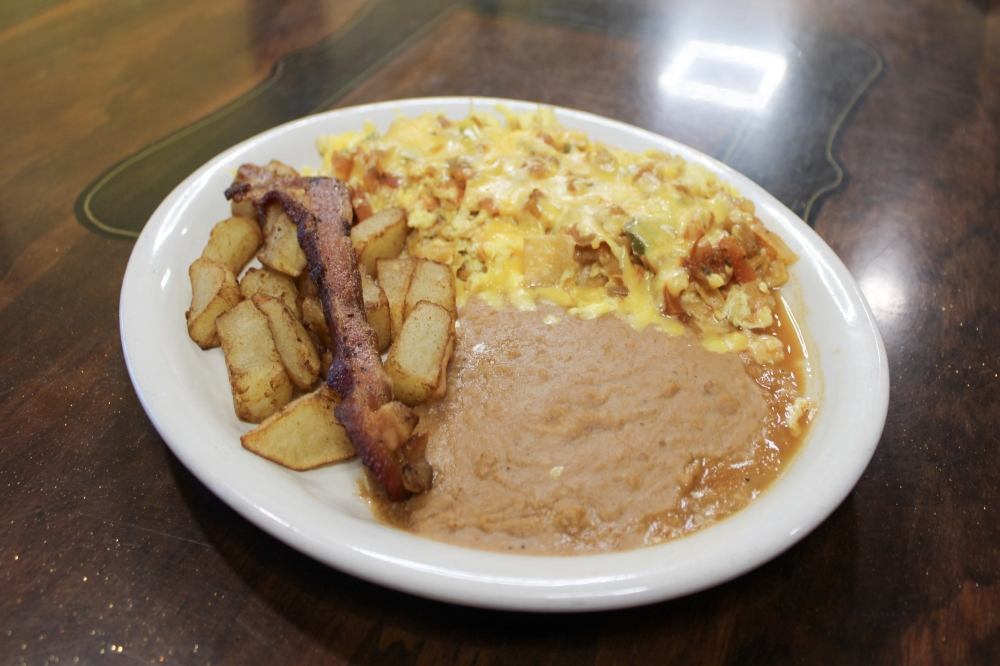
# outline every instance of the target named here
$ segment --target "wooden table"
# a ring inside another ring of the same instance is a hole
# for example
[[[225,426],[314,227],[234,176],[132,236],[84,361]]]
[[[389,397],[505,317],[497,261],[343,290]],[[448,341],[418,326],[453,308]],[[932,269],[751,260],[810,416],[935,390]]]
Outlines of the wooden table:
[[[1000,360],[997,261],[1000,251],[1000,4],[987,0],[734,2],[435,2],[291,0],[281,5],[252,0],[129,2],[121,0],[33,0],[0,7],[0,544],[0,663],[648,664],[653,663],[999,663],[1000,649],[1000,446],[996,403]],[[117,300],[133,238],[160,197],[210,154],[266,127],[312,111],[384,99],[447,94],[521,98],[596,112],[671,136],[728,162],[758,180],[809,221],[846,263],[864,290],[884,335],[891,371],[891,400],[884,435],[864,476],[837,512],[797,546],[751,573],[700,594],[641,608],[579,615],[534,615],[469,609],[419,599],[366,583],[317,563],[252,526],[206,489],[169,452],[143,411],[128,378],[119,339]],[[692,40],[785,53],[790,69],[769,110],[755,112],[664,92],[658,77],[681,47]]]

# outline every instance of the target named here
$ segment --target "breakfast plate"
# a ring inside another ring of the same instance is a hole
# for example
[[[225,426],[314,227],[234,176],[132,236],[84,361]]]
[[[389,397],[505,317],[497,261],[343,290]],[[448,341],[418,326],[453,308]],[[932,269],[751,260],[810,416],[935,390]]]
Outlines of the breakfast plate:
[[[368,120],[384,131],[395,116],[441,111],[457,119],[473,110],[492,111],[499,102],[516,111],[536,110],[535,103],[482,98],[454,97],[394,101],[342,109],[304,118],[267,131],[220,154],[184,180],[157,208],[137,241],[125,274],[120,304],[121,338],[129,373],[143,407],[169,448],[203,484],[247,519],[280,540],[326,564],[363,579],[417,595],[472,606],[531,611],[581,611],[635,606],[685,595],[737,577],[788,549],[823,521],[846,498],[866,467],[881,436],[888,405],[888,369],[883,343],[871,311],[848,270],[819,236],[772,196],[744,176],[690,148],[644,130],[584,112],[554,108],[562,125],[586,131],[591,139],[636,152],[654,147],[707,167],[755,203],[758,217],[800,256],[782,293],[801,328],[812,371],[807,393],[820,407],[796,458],[763,494],[735,515],[684,538],[632,551],[576,556],[530,556],[481,551],[424,539],[379,523],[359,494],[360,463],[355,461],[301,473],[288,470],[242,449],[238,438],[252,427],[235,416],[221,350],[202,351],[188,337],[183,314],[192,300],[187,268],[200,254],[214,223],[229,216],[229,205],[222,195],[240,164],[279,160],[294,167],[318,169],[321,163],[315,141],[318,136],[359,130]]]

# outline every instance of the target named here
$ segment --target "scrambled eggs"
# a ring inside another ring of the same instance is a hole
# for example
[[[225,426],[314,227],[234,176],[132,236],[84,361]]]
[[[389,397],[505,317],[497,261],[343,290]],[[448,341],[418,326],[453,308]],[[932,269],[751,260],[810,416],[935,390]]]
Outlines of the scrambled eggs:
[[[653,149],[637,154],[589,141],[585,133],[561,126],[550,109],[518,114],[498,106],[507,123],[488,113],[474,112],[459,122],[429,113],[416,118],[398,117],[384,135],[368,122],[361,132],[319,138],[324,172],[348,183],[358,219],[394,205],[406,209],[411,230],[406,251],[450,266],[455,273],[460,304],[473,293],[499,308],[507,302],[529,310],[540,299],[566,307],[570,313],[587,319],[612,312],[638,329],[650,325],[674,334],[682,333],[686,321],[697,327],[707,348],[716,351],[749,351],[760,362],[778,362],[784,353],[779,339],[765,332],[772,325],[775,303],[771,290],[787,280],[786,266],[797,257],[754,216],[754,205],[703,167]]]

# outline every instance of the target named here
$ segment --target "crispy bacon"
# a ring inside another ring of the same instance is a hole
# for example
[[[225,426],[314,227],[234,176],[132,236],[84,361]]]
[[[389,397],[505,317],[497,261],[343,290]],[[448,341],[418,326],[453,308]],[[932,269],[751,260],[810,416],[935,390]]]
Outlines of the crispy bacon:
[[[365,464],[393,502],[404,500],[413,492],[422,492],[430,487],[432,472],[423,455],[424,441],[409,442],[418,419],[407,406],[393,400],[392,382],[382,366],[375,335],[366,319],[357,260],[349,237],[352,213],[349,190],[341,181],[331,178],[290,176],[272,168],[244,164],[225,196],[236,201],[251,200],[260,212],[272,201],[279,201],[288,216],[297,224],[299,241],[307,257],[310,274],[317,287],[335,350],[326,383],[343,398],[334,411]]]

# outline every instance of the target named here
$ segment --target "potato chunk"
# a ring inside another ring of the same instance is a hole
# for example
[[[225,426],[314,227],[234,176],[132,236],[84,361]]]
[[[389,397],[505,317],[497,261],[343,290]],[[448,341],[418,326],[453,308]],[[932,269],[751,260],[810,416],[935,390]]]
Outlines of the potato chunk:
[[[377,213],[359,223],[351,229],[350,236],[359,264],[363,265],[373,277],[377,277],[377,260],[381,258],[394,258],[400,255],[404,247],[409,230],[405,210],[401,208],[390,208]]]
[[[440,305],[449,311],[453,318],[457,318],[456,296],[454,276],[450,267],[433,261],[419,259],[411,277],[406,294],[403,316],[403,324],[420,301],[428,301]]]
[[[318,290],[308,270],[304,270],[297,279],[296,282],[299,295],[304,298],[318,296]]]
[[[234,201],[231,202],[231,212],[233,217],[245,217],[257,221],[257,212],[251,200]]]
[[[239,418],[255,423],[259,423],[289,402],[293,391],[293,384],[280,359],[269,328],[267,318],[249,301],[243,301],[219,317],[216,324],[227,366],[236,414]]]
[[[396,339],[402,326],[406,295],[412,274],[418,261],[413,258],[398,258],[396,259],[381,259],[377,260],[378,272],[378,283],[386,295],[390,306],[391,332],[392,340]]]
[[[315,346],[306,330],[300,322],[278,298],[262,293],[258,293],[253,296],[252,301],[259,311],[266,316],[275,346],[281,361],[296,387],[303,391],[309,390],[318,377],[320,370],[320,358]]]
[[[255,294],[262,293],[279,298],[297,318],[301,319],[301,311],[298,301],[298,294],[294,280],[282,273],[266,268],[250,268],[240,282],[240,292],[244,300],[251,300]]]
[[[525,283],[528,287],[551,286],[558,286],[565,271],[575,271],[574,253],[575,243],[571,236],[563,234],[526,237],[524,243]]]
[[[385,366],[386,371],[393,380],[394,394],[396,399],[410,406],[414,406],[445,395],[447,365],[454,347],[454,326],[451,313],[441,305],[421,300],[406,320],[389,353]]]
[[[246,217],[234,216],[220,222],[212,229],[209,241],[202,253],[202,257],[215,260],[228,266],[235,275],[239,275],[248,262],[253,258],[263,241],[263,234],[257,222]]]
[[[189,274],[192,285],[192,304],[186,315],[189,336],[203,349],[219,346],[220,342],[216,329],[216,318],[240,302],[240,290],[233,272],[225,264],[202,257],[192,263],[189,269]]]
[[[384,352],[391,345],[391,319],[389,302],[383,289],[377,285],[365,269],[360,267],[362,291],[367,321],[377,335],[379,352]]]
[[[257,256],[263,265],[292,277],[298,277],[306,267],[307,261],[305,254],[298,242],[296,225],[285,213],[280,204],[272,203],[267,210],[267,214],[264,224],[264,244]]]
[[[298,398],[268,418],[257,427],[241,437],[243,447],[263,457],[294,470],[302,471],[351,458],[355,455],[355,451],[344,429],[334,415],[334,409],[341,400],[333,390],[324,386],[314,392]]]
[[[321,303],[318,297],[312,296],[304,299],[302,303],[302,315],[303,322],[308,330],[328,349],[332,349],[332,343],[330,334]]]

